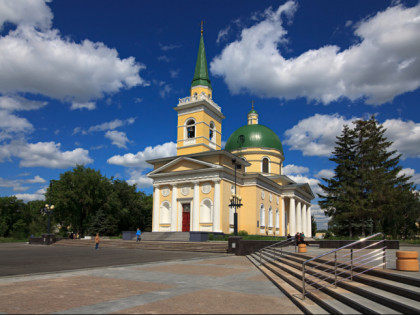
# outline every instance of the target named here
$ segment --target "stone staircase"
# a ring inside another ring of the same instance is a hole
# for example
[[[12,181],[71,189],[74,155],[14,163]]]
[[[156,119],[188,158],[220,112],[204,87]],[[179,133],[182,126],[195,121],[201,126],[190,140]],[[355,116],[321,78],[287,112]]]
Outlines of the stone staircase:
[[[180,251],[205,252],[220,253],[227,253],[228,247],[228,243],[223,241],[211,242],[194,242],[162,241],[145,241],[142,236],[142,241],[138,242],[129,240],[111,239],[106,239],[102,238],[100,244],[100,248],[115,248],[136,249],[157,250]],[[90,240],[84,239],[62,239],[50,246],[79,246],[94,247],[96,242],[92,239]]]
[[[142,241],[169,241],[188,242],[190,239],[190,233],[188,232],[142,232],[141,237]]]
[[[319,259],[311,261],[308,265],[307,274],[316,272],[310,267],[316,267],[317,276],[321,276],[321,280],[309,283],[305,281],[306,294],[304,300],[302,296],[302,264],[305,260],[312,259],[314,255],[294,252],[291,246],[290,250],[282,251],[281,255],[279,249],[273,248],[264,250],[261,256],[258,252],[246,256],[253,263],[287,296],[306,314],[323,314],[327,313],[336,314],[420,314],[420,279],[403,275],[380,269],[371,270],[358,267],[354,270],[353,280],[347,279],[350,275],[350,266],[342,264],[337,267],[338,280],[336,288],[334,284],[335,276],[327,269],[334,269],[334,263],[327,259]],[[365,273],[355,275],[361,272]]]

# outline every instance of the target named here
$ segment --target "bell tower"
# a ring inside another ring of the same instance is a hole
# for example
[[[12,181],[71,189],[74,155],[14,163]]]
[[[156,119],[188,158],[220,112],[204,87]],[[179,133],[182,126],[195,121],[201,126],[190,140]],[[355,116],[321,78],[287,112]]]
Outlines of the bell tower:
[[[204,152],[214,150],[221,150],[221,138],[222,120],[225,118],[221,111],[221,107],[214,102],[212,96],[212,87],[209,77],[203,37],[203,22],[201,22],[201,34],[195,70],[190,89],[190,96],[180,99],[178,105],[174,108],[178,113],[177,138],[177,155],[183,155]]]

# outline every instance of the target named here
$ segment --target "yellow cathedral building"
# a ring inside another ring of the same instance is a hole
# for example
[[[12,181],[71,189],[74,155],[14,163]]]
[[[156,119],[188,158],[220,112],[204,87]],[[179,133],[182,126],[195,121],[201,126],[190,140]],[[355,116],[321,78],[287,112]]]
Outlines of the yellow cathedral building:
[[[284,236],[288,234],[293,235],[303,231],[306,237],[311,237],[311,202],[315,197],[309,185],[296,183],[283,174],[284,153],[280,139],[271,129],[259,123],[259,117],[253,105],[246,118],[248,123],[236,130],[228,139],[222,150],[222,120],[226,117],[222,114],[221,107],[213,101],[213,93],[208,71],[202,30],[197,60],[189,96],[179,99],[178,105],[174,109],[178,114],[177,127],[177,155],[146,161],[153,165],[153,170],[147,175],[154,180],[152,232],[203,232],[231,234],[234,230],[234,219],[237,218],[237,230],[244,230],[251,234]],[[232,206],[232,199],[241,204],[240,208]]]

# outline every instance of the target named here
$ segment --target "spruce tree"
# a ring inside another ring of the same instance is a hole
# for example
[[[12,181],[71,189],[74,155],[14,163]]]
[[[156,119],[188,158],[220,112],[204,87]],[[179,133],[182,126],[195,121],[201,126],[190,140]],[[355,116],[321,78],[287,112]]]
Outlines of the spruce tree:
[[[347,125],[345,125],[341,136],[337,136],[336,149],[332,152],[335,156],[329,159],[336,163],[335,175],[332,179],[322,178],[328,185],[319,184],[325,193],[319,195],[320,199],[319,204],[328,216],[334,217],[334,222],[340,231],[340,226],[347,229],[349,236],[352,236],[353,227],[357,220],[355,216],[355,212],[354,197],[355,193],[354,189],[355,171],[355,155],[354,150],[355,144],[353,132]]]
[[[347,226],[351,237],[353,228],[361,227],[359,232],[364,236],[368,232],[382,232],[392,235],[395,239],[398,235],[406,235],[414,233],[417,228],[416,223],[420,216],[420,203],[418,197],[415,193],[415,185],[409,181],[410,178],[401,174],[402,167],[398,165],[401,155],[394,150],[389,150],[393,142],[386,140],[384,127],[373,116],[368,120],[356,120],[354,129],[344,126],[343,133],[337,139],[334,155],[330,160],[336,163],[335,176],[331,179],[323,179],[327,185],[319,184],[325,193],[318,196],[322,199],[318,203],[328,216],[332,217],[331,222],[339,226]]]
[[[372,226],[374,232],[382,231],[388,234],[396,235],[398,231],[398,216],[403,212],[402,205],[413,196],[413,184],[409,182],[409,177],[400,174],[402,167],[398,164],[402,154],[397,154],[397,150],[390,150],[392,143],[384,136],[385,128],[379,123],[373,115],[369,120],[358,120],[354,122],[355,124],[354,132],[357,137],[356,144],[356,153],[357,175],[356,183],[359,194],[358,199],[359,206],[357,214],[362,220],[362,235],[366,233],[367,224]]]

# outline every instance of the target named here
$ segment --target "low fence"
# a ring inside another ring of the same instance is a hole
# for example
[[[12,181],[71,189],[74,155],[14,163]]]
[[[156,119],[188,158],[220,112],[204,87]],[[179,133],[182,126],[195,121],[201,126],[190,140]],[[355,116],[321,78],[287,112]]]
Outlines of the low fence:
[[[228,252],[239,256],[243,256],[248,255],[257,251],[265,247],[279,242],[277,241],[251,240],[244,240],[240,236],[236,237],[230,237],[228,240]],[[339,248],[355,242],[350,240],[341,240],[337,241],[331,240],[318,240],[316,241],[304,241],[309,246],[319,246],[319,248],[323,248],[327,249],[330,248]],[[384,243],[387,249],[399,249],[399,240],[385,240]],[[377,242],[373,240],[371,241],[367,241],[361,242],[355,245],[354,249],[362,248]]]

